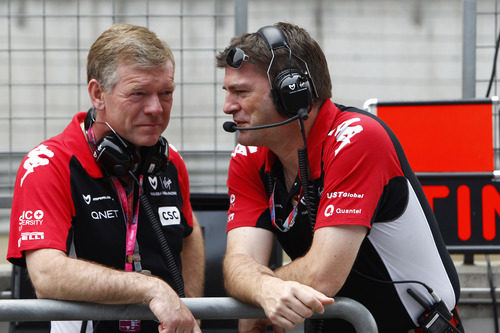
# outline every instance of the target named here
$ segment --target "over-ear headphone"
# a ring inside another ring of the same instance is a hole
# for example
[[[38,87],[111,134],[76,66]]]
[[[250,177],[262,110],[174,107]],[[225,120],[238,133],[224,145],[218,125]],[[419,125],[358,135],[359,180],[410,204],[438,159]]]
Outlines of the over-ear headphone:
[[[309,71],[307,63],[299,57],[293,53],[282,30],[275,26],[266,26],[259,29],[257,32],[266,42],[272,54],[272,58],[268,67],[267,74],[271,89],[272,94],[276,108],[282,114],[289,117],[293,117],[302,109],[309,111],[313,97],[318,97],[314,83]],[[270,70],[274,61],[275,55],[274,51],[282,48],[288,48],[290,64],[292,56],[301,61],[306,69],[305,71],[290,66],[278,73],[271,83]]]
[[[136,174],[151,174],[155,173],[163,167],[168,161],[168,142],[162,135],[155,145],[147,147],[137,147],[123,138],[106,122],[104,122],[110,129],[100,140],[91,144],[93,139],[91,139],[89,134],[92,124],[96,122],[95,117],[95,109],[91,108],[87,113],[84,124],[85,126],[85,131],[95,159],[100,168],[106,173],[112,176],[121,176],[128,175],[130,171]]]

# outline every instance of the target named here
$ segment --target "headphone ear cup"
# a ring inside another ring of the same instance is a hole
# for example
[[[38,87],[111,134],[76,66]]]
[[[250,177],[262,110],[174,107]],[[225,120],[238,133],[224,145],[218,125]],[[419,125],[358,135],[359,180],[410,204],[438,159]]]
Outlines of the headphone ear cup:
[[[280,113],[289,117],[295,116],[300,109],[309,109],[312,103],[312,96],[310,83],[306,75],[295,69],[285,69],[277,75],[274,81],[272,94],[277,108]]]
[[[128,174],[129,170],[134,171],[139,161],[139,157],[137,153],[135,153],[135,149],[130,148],[123,145],[113,132],[110,131],[104,135],[102,139],[97,143],[94,155],[95,160],[102,170],[111,175],[120,177]]]

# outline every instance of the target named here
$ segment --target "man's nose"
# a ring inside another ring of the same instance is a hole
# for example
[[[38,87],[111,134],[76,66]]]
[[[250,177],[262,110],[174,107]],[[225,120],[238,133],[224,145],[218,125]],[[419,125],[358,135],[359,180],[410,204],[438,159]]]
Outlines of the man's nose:
[[[223,112],[227,114],[231,114],[240,109],[240,105],[239,104],[235,98],[229,94],[227,94],[225,98],[224,104],[223,107]]]
[[[145,107],[145,113],[152,114],[157,113],[161,113],[163,110],[160,100],[160,97],[156,94],[151,94],[147,101],[147,103]]]

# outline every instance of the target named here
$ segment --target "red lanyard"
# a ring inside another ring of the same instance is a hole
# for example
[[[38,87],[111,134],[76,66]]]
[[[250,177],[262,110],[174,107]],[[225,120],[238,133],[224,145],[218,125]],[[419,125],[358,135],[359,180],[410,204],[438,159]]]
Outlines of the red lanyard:
[[[126,240],[126,253],[125,271],[133,271],[133,261],[139,259],[134,257],[134,252],[136,241],[137,230],[139,209],[139,200],[137,200],[135,212],[134,213],[133,206],[133,190],[127,197],[124,187],[116,177],[111,177],[112,181],[114,185],[117,190],[120,201],[122,206],[123,212],[127,222],[126,225],[127,229]],[[139,190],[138,197],[140,197],[143,180],[143,176],[140,174],[139,181]]]
[[[276,224],[275,202],[274,197],[276,186],[276,184],[274,184],[273,190],[271,195],[269,199],[269,207],[271,218],[271,220],[272,224],[282,232],[286,232],[290,230],[290,229],[295,223],[295,219],[297,215],[298,205],[299,205],[302,192],[302,188],[298,196],[297,201],[293,209],[281,227],[277,222]]]

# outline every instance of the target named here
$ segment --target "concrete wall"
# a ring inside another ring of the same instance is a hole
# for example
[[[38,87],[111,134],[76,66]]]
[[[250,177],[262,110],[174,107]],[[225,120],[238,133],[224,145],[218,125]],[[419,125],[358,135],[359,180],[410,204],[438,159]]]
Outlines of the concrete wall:
[[[221,86],[223,70],[214,68],[214,54],[226,45],[234,33],[233,0],[183,0],[117,1],[32,0],[12,1],[0,0],[0,152],[26,151],[44,139],[59,132],[75,112],[88,109],[89,103],[86,92],[84,67],[87,50],[100,32],[116,20],[149,26],[168,42],[174,50],[177,61],[176,74],[178,85],[171,123],[165,134],[169,141],[184,151],[230,151],[234,144],[234,135],[222,132],[221,125],[228,118],[221,112],[224,95]],[[367,99],[403,100],[453,99],[461,97],[462,63],[462,1],[452,0],[329,0],[304,1],[294,0],[248,0],[248,31],[255,31],[262,26],[279,21],[296,23],[306,28],[323,47],[330,65],[334,99],[339,103],[361,107]],[[477,49],[477,96],[483,96],[491,69],[496,29],[493,15],[487,14],[494,9],[495,0],[478,0],[477,35],[478,44],[484,46]],[[218,191],[224,192],[225,172],[229,155],[222,153],[210,160],[188,154],[186,159],[194,189],[203,189],[206,183],[216,182]],[[1,173],[12,183],[18,165],[17,161],[2,167]],[[8,231],[7,211],[0,220],[0,231]]]

